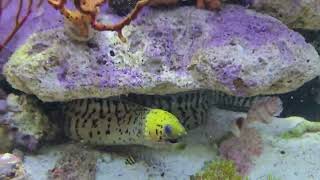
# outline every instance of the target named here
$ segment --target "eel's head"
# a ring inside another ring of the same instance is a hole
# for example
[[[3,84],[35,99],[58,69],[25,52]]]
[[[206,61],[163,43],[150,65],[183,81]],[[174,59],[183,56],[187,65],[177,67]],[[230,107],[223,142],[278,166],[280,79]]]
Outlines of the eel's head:
[[[145,136],[145,138],[150,141],[157,143],[171,143],[173,144],[179,142],[180,138],[187,134],[185,129],[181,123],[179,121],[176,116],[166,111],[159,109],[151,109],[146,115],[145,132],[144,130]]]

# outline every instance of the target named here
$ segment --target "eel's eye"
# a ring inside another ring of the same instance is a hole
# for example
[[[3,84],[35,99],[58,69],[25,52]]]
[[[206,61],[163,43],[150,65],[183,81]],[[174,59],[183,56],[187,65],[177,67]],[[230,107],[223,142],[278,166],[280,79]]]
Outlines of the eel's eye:
[[[169,125],[165,125],[164,127],[164,131],[166,135],[171,135],[172,133],[172,127]]]

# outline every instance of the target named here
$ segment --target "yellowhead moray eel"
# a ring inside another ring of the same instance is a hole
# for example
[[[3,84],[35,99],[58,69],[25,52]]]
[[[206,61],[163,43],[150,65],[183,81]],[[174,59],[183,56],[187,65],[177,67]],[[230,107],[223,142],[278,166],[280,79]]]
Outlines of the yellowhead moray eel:
[[[109,99],[87,99],[77,100],[67,103],[64,110],[65,120],[65,132],[71,139],[80,141],[87,144],[98,145],[142,145],[152,147],[156,147],[156,145],[170,144],[178,142],[178,139],[186,134],[186,130],[174,115],[166,111],[159,109],[152,109],[133,103],[113,98]]]
[[[237,97],[228,95],[224,93],[218,91],[204,90],[197,90],[195,91],[191,91],[178,93],[174,94],[158,95],[132,94],[127,95],[122,97],[122,98],[135,103],[148,107],[153,108],[157,108],[165,110],[175,115],[180,121],[183,126],[188,130],[196,128],[200,125],[205,123],[208,118],[208,111],[211,106],[215,106],[219,108],[234,111],[247,112],[251,106],[264,97],[263,96],[247,97]]]

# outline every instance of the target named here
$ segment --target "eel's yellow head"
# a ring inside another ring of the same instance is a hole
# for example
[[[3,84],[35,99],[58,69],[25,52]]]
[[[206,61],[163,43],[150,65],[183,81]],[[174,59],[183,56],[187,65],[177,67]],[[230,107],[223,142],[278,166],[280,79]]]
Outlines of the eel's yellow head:
[[[187,134],[185,129],[183,126],[176,117],[172,114],[166,111],[159,109],[152,109],[147,113],[146,118],[145,130],[144,132],[147,139],[153,142],[165,142],[176,143],[180,137],[181,137]]]

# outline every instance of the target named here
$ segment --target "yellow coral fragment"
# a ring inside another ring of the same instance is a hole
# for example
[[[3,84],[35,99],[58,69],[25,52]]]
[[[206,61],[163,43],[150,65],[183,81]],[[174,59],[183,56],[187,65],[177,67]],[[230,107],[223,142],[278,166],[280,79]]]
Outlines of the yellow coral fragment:
[[[90,26],[91,18],[89,15],[83,14],[78,10],[74,10],[72,11],[64,7],[60,9],[61,14],[65,17],[66,17],[69,22],[76,28],[77,28],[73,33],[78,35],[79,37],[83,37],[88,38],[89,36]]]
[[[99,8],[98,7],[104,3],[105,3],[105,0],[77,0],[79,1],[79,5],[81,10],[87,13],[95,13],[93,14],[97,13]]]

